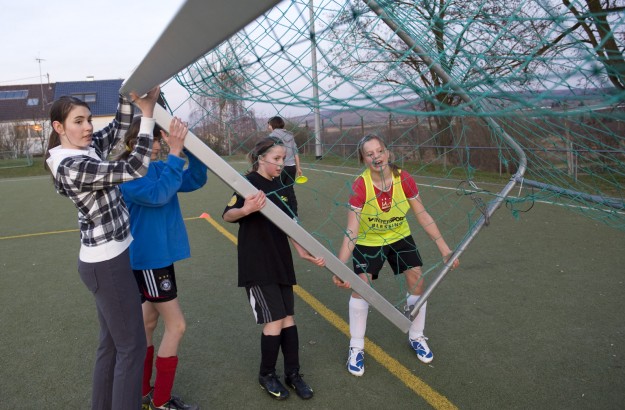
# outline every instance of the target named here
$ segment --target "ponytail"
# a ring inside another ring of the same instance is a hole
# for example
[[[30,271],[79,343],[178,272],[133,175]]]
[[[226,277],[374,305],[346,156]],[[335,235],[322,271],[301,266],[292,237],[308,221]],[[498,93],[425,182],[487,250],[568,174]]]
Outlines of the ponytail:
[[[49,136],[48,145],[46,149],[46,153],[44,163],[44,169],[48,171],[52,171],[51,170],[48,165],[47,160],[50,156],[50,152],[49,151],[53,148],[60,145],[60,135],[53,129]]]
[[[126,132],[122,143],[124,144],[120,148],[120,152],[112,158],[115,161],[126,161],[137,144],[137,142],[140,130],[141,120],[142,116],[135,116],[132,120],[130,125]],[[161,130],[164,130],[156,123],[153,129],[153,135],[154,141],[161,141]]]

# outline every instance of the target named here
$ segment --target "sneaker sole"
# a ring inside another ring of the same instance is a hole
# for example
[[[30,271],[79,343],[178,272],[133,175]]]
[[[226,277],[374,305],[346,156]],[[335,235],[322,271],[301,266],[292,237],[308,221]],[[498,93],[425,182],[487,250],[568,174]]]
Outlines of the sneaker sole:
[[[433,357],[429,358],[423,358],[417,355],[418,358],[422,363],[427,364],[431,363],[433,361]]]
[[[290,387],[294,391],[297,396],[304,400],[308,400],[312,398],[313,396],[312,392],[311,395],[306,397],[303,396],[298,394],[296,388],[294,386],[288,385],[288,387]]]
[[[364,368],[360,371],[354,371],[348,368],[348,372],[353,375],[357,377],[362,377],[360,376],[364,375]]]

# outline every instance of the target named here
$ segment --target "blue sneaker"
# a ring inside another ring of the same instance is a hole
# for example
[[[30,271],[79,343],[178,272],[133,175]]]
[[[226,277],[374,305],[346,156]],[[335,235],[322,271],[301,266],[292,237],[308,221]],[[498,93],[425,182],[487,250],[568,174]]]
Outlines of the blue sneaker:
[[[354,348],[350,347],[349,351],[349,355],[347,363],[347,368],[350,373],[355,376],[362,376],[364,373],[364,351],[358,348]]]
[[[418,359],[424,363],[428,363],[432,362],[433,358],[433,354],[428,346],[426,342],[427,338],[423,336],[420,336],[415,339],[409,339],[410,346],[413,348],[417,355]]]

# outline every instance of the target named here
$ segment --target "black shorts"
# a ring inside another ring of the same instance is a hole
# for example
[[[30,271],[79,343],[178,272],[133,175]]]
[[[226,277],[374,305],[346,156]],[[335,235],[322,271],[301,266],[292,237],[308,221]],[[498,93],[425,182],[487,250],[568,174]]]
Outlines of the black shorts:
[[[391,244],[380,246],[369,246],[356,244],[353,254],[353,269],[356,274],[365,273],[371,274],[373,280],[377,279],[379,273],[387,259],[395,275],[402,273],[411,268],[423,266],[422,260],[412,236],[408,236],[400,240]]]
[[[270,285],[257,285],[245,287],[249,302],[252,308],[257,324],[269,323],[278,320],[284,319],[285,317],[294,315],[294,298],[293,287],[290,285],[284,285],[272,284]]]
[[[177,297],[177,287],[175,275],[174,264],[164,268],[144,270],[133,270],[140,291],[142,303],[146,301],[155,303],[171,301]]]

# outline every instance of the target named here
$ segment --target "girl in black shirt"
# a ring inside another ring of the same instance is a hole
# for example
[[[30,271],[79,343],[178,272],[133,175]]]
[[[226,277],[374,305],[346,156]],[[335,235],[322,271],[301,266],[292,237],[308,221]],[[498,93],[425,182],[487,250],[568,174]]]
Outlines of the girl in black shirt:
[[[261,362],[259,376],[259,384],[274,398],[280,400],[288,398],[289,393],[279,380],[275,368],[280,348],[284,357],[285,382],[303,399],[310,399],[314,392],[303,380],[299,371],[299,345],[297,329],[294,320],[294,300],[293,287],[296,283],[295,274],[288,236],[264,215],[259,212],[265,205],[267,198],[290,216],[285,189],[279,178],[284,164],[286,150],[280,139],[269,137],[258,142],[253,151],[248,155],[253,168],[246,176],[249,182],[258,189],[256,193],[245,198],[235,193],[225,209],[222,217],[226,222],[239,222],[238,243],[238,286],[245,287],[249,302],[253,309],[257,324],[264,324],[261,340]],[[325,266],[325,259],[313,256],[296,242],[291,242],[301,257],[319,266]]]

